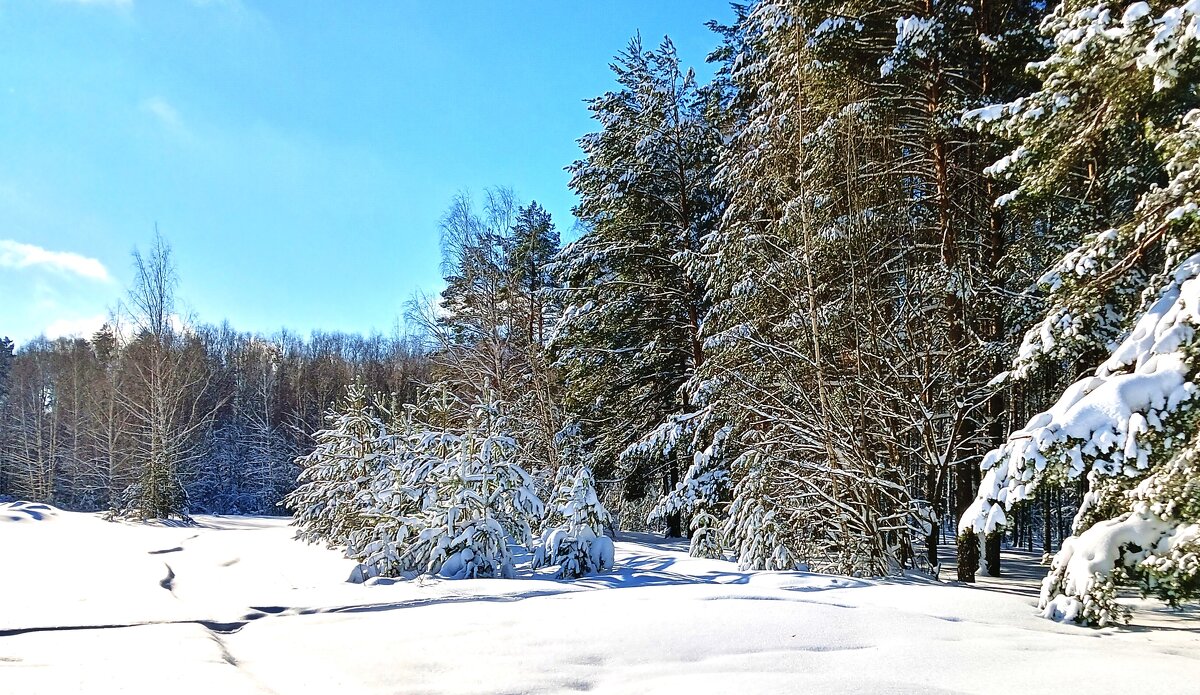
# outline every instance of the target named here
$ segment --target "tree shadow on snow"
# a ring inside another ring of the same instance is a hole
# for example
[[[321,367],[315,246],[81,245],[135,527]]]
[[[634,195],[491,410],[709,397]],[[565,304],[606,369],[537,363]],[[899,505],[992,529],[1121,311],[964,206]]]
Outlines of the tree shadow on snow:
[[[673,558],[635,557],[617,562],[612,570],[606,573],[587,575],[581,578],[555,580],[590,589],[608,589],[656,586],[726,584],[732,585],[747,584],[753,572],[727,571],[705,572],[701,574],[684,574],[670,570],[678,562]]]
[[[0,522],[12,522],[41,521],[54,516],[55,510],[46,504],[23,501],[15,501],[6,503],[0,503]]]

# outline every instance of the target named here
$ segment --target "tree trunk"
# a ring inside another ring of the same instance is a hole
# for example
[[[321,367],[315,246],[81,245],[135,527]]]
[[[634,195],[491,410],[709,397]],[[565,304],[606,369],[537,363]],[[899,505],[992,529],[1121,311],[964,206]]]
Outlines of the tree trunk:
[[[969,583],[974,583],[977,569],[979,564],[979,546],[977,537],[973,530],[965,533],[960,533],[957,538],[957,579],[962,582]]]
[[[1001,576],[1001,570],[1000,563],[1002,531],[996,531],[987,535],[985,541],[985,562],[988,575],[993,577],[997,577]]]
[[[974,582],[976,572],[979,562],[979,545],[973,530],[965,534],[960,532],[957,540],[958,552],[957,573],[959,581],[968,582]],[[963,461],[955,464],[955,510],[956,518],[960,519],[975,497],[976,488],[973,484],[972,466],[969,461]]]
[[[680,538],[683,534],[681,513],[676,512],[666,516],[667,529],[666,536],[670,538]],[[665,486],[664,495],[668,493],[675,488],[679,481],[679,472],[677,464],[673,459],[669,467],[668,475],[664,477]]]
[[[1052,521],[1051,516],[1052,502],[1054,491],[1048,491],[1042,496],[1043,532],[1042,545],[1043,553],[1049,553],[1053,543]]]

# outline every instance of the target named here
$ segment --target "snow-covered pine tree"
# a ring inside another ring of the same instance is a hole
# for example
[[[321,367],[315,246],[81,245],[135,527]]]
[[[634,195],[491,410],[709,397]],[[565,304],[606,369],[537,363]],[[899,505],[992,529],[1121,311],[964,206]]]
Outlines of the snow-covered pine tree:
[[[315,433],[316,448],[310,453],[295,460],[301,468],[297,488],[284,498],[283,504],[294,512],[294,524],[298,527],[297,538],[310,543],[320,542],[332,547],[345,545],[351,533],[366,523],[363,517],[364,509],[360,495],[366,490],[381,467],[386,467],[390,448],[385,439],[385,427],[361,383],[347,386],[345,396],[339,407],[326,416],[328,427]]]
[[[585,230],[581,238],[561,251],[555,269],[562,283],[563,314],[551,344],[564,376],[566,409],[588,447],[590,464],[601,477],[622,480],[624,499],[635,500],[672,489],[687,463],[683,447],[671,453],[639,446],[637,457],[625,452],[669,420],[693,410],[680,387],[703,360],[699,326],[705,303],[701,288],[689,271],[701,238],[711,228],[719,213],[720,197],[713,186],[713,166],[721,135],[707,117],[712,95],[699,86],[692,71],[684,69],[669,38],[656,50],[645,50],[638,36],[613,64],[618,88],[588,102],[600,130],[579,140],[585,157],[571,166],[571,186],[581,197],[575,212]],[[680,519],[669,517],[668,534],[681,535]]]
[[[527,348],[544,346],[549,328],[557,318],[557,307],[552,290],[555,283],[549,269],[554,257],[560,250],[559,235],[549,213],[535,201],[518,208],[516,217],[507,235],[505,261],[510,299],[510,310],[517,315],[513,320],[514,327],[520,326],[521,344]]]
[[[576,470],[562,477],[554,499],[555,505],[550,511],[545,529],[534,550],[533,567],[558,566],[557,577],[572,578],[612,569],[614,561],[614,545],[605,532],[613,526],[613,521],[598,497],[592,470],[585,464],[580,464]]]
[[[361,510],[361,521],[348,535],[346,542],[346,556],[361,563],[356,576],[360,580],[378,576],[393,577],[415,574],[425,569],[425,564],[410,551],[425,526],[422,511],[434,501],[430,497],[434,492],[428,481],[430,470],[440,459],[436,455],[441,439],[431,435],[418,420],[417,407],[393,405],[389,410],[385,434],[380,441],[387,454],[382,463],[375,468],[370,480],[355,498]],[[428,456],[431,446],[435,455]]]
[[[789,567],[799,562],[824,571],[886,573],[901,564],[907,538],[908,497],[889,438],[900,432],[911,449],[912,427],[881,407],[882,394],[897,391],[900,383],[875,392],[873,378],[893,373],[886,340],[928,329],[928,322],[879,308],[928,305],[884,298],[901,282],[908,245],[895,243],[904,230],[896,181],[882,176],[891,140],[874,137],[890,125],[889,114],[862,71],[861,44],[851,39],[849,56],[820,45],[814,33],[830,9],[818,4],[765,0],[749,7],[736,26],[726,28],[721,79],[729,83],[728,115],[732,134],[722,151],[718,182],[728,190],[730,201],[719,226],[704,241],[702,264],[712,305],[704,320],[706,359],[690,388],[697,402],[714,410],[713,418],[730,426],[725,458],[734,491],[725,540],[745,566]]]
[[[797,568],[795,556],[788,543],[796,543],[796,532],[787,522],[787,511],[780,508],[779,501],[773,491],[780,488],[768,477],[782,469],[776,461],[774,466],[763,461],[761,455],[756,452],[744,455],[734,462],[732,468],[738,482],[734,490],[728,518],[721,532],[728,540],[740,568],[744,570],[791,570]]]
[[[722,523],[716,514],[724,507],[731,491],[728,464],[724,457],[726,453],[723,446],[732,428],[724,425],[711,435],[702,427],[680,427],[683,423],[678,423],[670,432],[677,433],[693,428],[692,441],[702,441],[708,436],[710,443],[702,450],[693,452],[691,465],[675,488],[661,498],[649,514],[648,522],[652,525],[663,521],[673,514],[685,519],[690,533],[690,554],[697,557],[720,558],[723,552],[723,540]],[[712,411],[706,408],[690,419],[698,421]],[[688,425],[700,425],[689,421]],[[692,449],[699,448],[693,443]]]
[[[1034,29],[1045,5],[1035,0],[1003,0],[999,2],[931,2],[914,5],[894,2],[888,9],[890,52],[878,62],[877,84],[891,111],[890,133],[901,146],[892,153],[893,160],[907,172],[899,187],[905,207],[898,216],[913,250],[899,255],[907,276],[902,287],[918,288],[909,312],[913,318],[892,353],[905,359],[896,366],[899,373],[929,374],[926,378],[906,379],[898,404],[916,404],[905,417],[921,435],[925,484],[915,488],[919,502],[942,515],[958,516],[968,505],[978,481],[978,460],[1004,436],[997,422],[1008,406],[1008,393],[986,386],[1012,347],[1015,336],[1009,328],[1013,313],[1012,291],[1026,287],[1028,257],[1014,259],[1011,249],[1032,235],[1034,248],[1045,242],[1034,223],[992,206],[1002,184],[983,175],[985,164],[1004,153],[998,135],[963,127],[960,116],[965,109],[1025,95],[1033,85],[1021,68],[1041,52]],[[999,535],[989,541],[990,573],[999,573]],[[926,536],[926,559],[936,565],[938,533]],[[959,580],[973,581],[974,567],[959,563]]]
[[[470,424],[462,433],[430,432],[423,435],[420,466],[428,468],[424,506],[420,514],[421,529],[408,552],[421,571],[453,578],[512,577],[514,572],[511,543],[529,547],[532,542],[532,530],[544,513],[544,506],[536,494],[533,480],[517,460],[518,445],[508,433],[503,402],[494,399],[475,404]]]
[[[1051,57],[1032,66],[1043,87],[1030,97],[973,112],[972,119],[1016,138],[1021,144],[991,169],[1019,182],[1015,193],[997,202],[1043,205],[1065,191],[1083,202],[1074,223],[1085,236],[1041,279],[1049,304],[1043,320],[1028,331],[1009,379],[1022,379],[1039,370],[1061,368],[1099,351],[1108,355],[1099,367],[1067,388],[1055,404],[986,456],[978,498],[960,519],[962,529],[985,533],[1006,523],[1006,512],[1054,480],[1087,478],[1089,492],[1043,586],[1040,606],[1048,618],[1101,625],[1126,619],[1129,612],[1116,601],[1116,585],[1127,578],[1174,604],[1200,595],[1200,489],[1196,478],[1197,424],[1200,418],[1194,381],[1200,347],[1194,338],[1200,322],[1200,160],[1200,49],[1192,29],[1200,19],[1193,6],[1138,2],[1122,7],[1065,1],[1043,22],[1043,32],[1055,43]]]
[[[690,517],[689,529],[690,533],[689,554],[693,557],[719,559],[724,559],[724,534],[720,520],[705,508]]]

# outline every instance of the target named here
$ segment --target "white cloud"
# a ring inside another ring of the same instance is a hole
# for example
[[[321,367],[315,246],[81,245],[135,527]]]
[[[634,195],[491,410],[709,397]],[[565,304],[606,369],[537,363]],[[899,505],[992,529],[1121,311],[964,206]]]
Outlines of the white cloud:
[[[169,128],[176,129],[183,129],[183,121],[178,111],[166,100],[159,96],[154,96],[146,99],[141,102],[141,108],[154,116]]]
[[[52,340],[62,337],[80,337],[89,338],[105,324],[108,319],[108,315],[104,313],[86,317],[70,319],[59,319],[52,322],[43,330],[46,338]]]
[[[44,267],[58,272],[72,274],[82,277],[103,282],[110,282],[112,279],[106,267],[98,260],[70,252],[51,251],[35,245],[0,239],[0,267],[20,269],[35,267]]]

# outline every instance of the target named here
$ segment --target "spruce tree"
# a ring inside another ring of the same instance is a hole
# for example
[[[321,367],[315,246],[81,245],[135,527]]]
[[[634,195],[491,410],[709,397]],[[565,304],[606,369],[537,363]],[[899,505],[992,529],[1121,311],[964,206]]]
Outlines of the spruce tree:
[[[533,480],[516,458],[517,444],[507,432],[503,403],[494,399],[475,404],[471,421],[461,433],[428,433],[422,447],[423,465],[429,467],[424,484],[427,490],[420,516],[422,527],[408,552],[423,572],[455,578],[514,577],[513,555],[510,541],[528,548],[532,542],[532,530],[544,513],[544,506],[536,493]]]
[[[429,484],[430,471],[441,459],[428,455],[443,445],[443,438],[428,430],[422,421],[417,407],[391,408],[390,417],[385,423],[386,435],[380,440],[387,455],[382,465],[376,467],[367,483],[356,496],[356,502],[361,508],[362,522],[349,533],[346,542],[346,555],[360,563],[358,578],[411,576],[426,570],[427,562],[413,553],[411,549],[425,527],[423,510],[432,505],[434,491]]]
[[[580,465],[577,470],[562,476],[554,498],[554,505],[547,516],[546,528],[534,551],[533,567],[558,566],[557,577],[572,578],[613,568],[613,543],[606,533],[613,525],[613,521],[598,497],[592,472],[586,465]]]
[[[720,212],[720,197],[712,184],[714,159],[721,136],[706,116],[711,96],[682,65],[669,38],[656,50],[646,51],[637,37],[612,65],[619,87],[588,102],[601,129],[579,140],[585,157],[571,166],[571,186],[581,199],[575,212],[585,230],[581,238],[564,249],[556,265],[564,308],[552,345],[564,377],[567,410],[588,448],[590,463],[601,477],[622,479],[626,499],[642,498],[657,487],[664,493],[677,483],[683,468],[678,450],[637,445],[647,439],[661,441],[660,428],[674,428],[673,418],[694,410],[681,387],[704,359],[699,322],[705,310],[703,290],[690,271],[702,238],[711,228]],[[668,518],[668,534],[681,535],[680,518]]]
[[[298,527],[297,538],[310,543],[322,543],[330,547],[344,546],[353,532],[365,525],[363,493],[369,490],[370,483],[379,470],[388,465],[389,448],[385,439],[385,427],[362,384],[352,384],[346,388],[346,394],[338,409],[326,415],[328,427],[315,433],[316,448],[310,453],[295,460],[301,468],[297,488],[285,497],[283,503],[294,512],[294,524]]]

